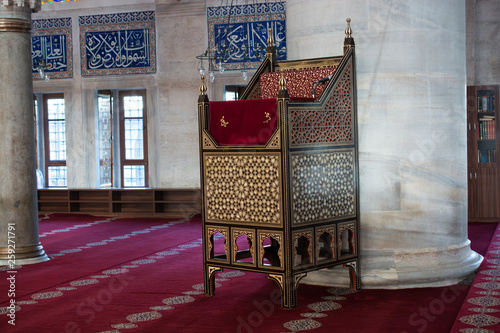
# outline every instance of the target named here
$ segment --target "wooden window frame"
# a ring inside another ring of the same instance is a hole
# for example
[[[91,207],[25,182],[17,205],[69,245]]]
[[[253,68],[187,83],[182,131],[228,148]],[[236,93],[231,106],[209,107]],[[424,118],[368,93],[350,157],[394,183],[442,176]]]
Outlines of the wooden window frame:
[[[44,146],[44,155],[45,165],[44,169],[45,173],[45,187],[57,188],[60,186],[49,186],[49,167],[60,166],[67,166],[66,160],[56,160],[54,161],[50,159],[50,144],[49,135],[50,137],[49,128],[49,121],[54,121],[48,119],[48,99],[64,99],[64,93],[51,93],[49,94],[43,94],[43,126],[44,134],[43,132]],[[66,122],[66,111],[64,121]]]
[[[149,186],[148,154],[147,127],[147,109],[146,90],[118,90],[119,106],[119,126],[120,148],[120,161],[121,187],[125,188],[148,188]],[[143,146],[144,154],[143,159],[139,160],[126,159],[125,148],[125,127],[124,98],[127,96],[142,96],[143,100],[143,112],[142,116],[143,124]],[[144,186],[138,187],[128,186],[126,187],[124,183],[124,167],[131,165],[144,165],[145,173],[144,175],[145,179]]]
[[[111,150],[110,154],[111,166],[111,182],[110,186],[114,188],[115,182],[115,147],[114,141],[115,131],[115,119],[116,113],[114,109],[115,103],[114,104],[115,95],[114,97],[116,91],[108,89],[103,89],[101,90],[97,90],[97,100],[99,99],[99,95],[108,95],[110,99],[110,114],[111,122],[110,120],[111,143]],[[99,130],[97,143],[100,147],[101,142],[100,136],[101,132],[100,125],[100,110],[98,109],[96,117],[96,122],[99,123]],[[99,188],[108,188],[102,186],[101,181],[101,176],[100,172],[101,172],[100,166],[101,162],[100,155],[99,157],[99,176],[98,174],[99,182]],[[97,102],[97,106],[99,109],[98,101]]]

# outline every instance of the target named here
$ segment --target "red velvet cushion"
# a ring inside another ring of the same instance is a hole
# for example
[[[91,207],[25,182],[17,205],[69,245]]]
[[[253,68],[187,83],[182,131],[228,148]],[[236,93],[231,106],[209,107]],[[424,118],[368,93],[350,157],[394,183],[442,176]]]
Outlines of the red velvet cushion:
[[[217,101],[209,103],[209,131],[218,144],[222,146],[236,146],[265,145],[269,140],[277,127],[277,101],[275,97],[271,99],[263,99],[228,101]]]
[[[311,99],[313,98],[312,94],[313,82],[334,74],[335,68],[331,67],[326,68],[293,70],[284,71],[284,76],[287,82],[287,88],[290,98],[296,99]],[[261,74],[260,79],[261,98],[276,98],[279,88],[279,80],[281,76],[281,72],[273,72],[269,73],[265,73]],[[325,85],[317,85],[316,90],[316,99],[320,96],[324,89]]]

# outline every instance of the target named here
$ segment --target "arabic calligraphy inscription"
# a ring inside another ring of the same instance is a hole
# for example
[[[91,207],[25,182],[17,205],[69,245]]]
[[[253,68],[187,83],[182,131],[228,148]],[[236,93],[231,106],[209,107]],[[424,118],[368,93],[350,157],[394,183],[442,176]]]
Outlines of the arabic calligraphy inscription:
[[[57,78],[71,78],[73,73],[72,46],[72,18],[55,18],[49,19],[32,20],[31,46],[32,60],[32,78],[37,80],[41,79],[38,73],[38,68],[41,61],[45,62],[46,66],[43,71],[52,79]]]
[[[143,12],[136,12],[115,14],[79,16],[80,34],[80,43],[82,70],[82,76],[109,75],[145,74],[156,72],[156,47],[155,24],[155,11],[147,11]]]
[[[99,31],[86,32],[85,38],[86,42],[87,57],[87,69],[129,68],[127,67],[149,67],[151,64],[149,49],[149,29],[135,29],[131,30]]]
[[[217,70],[219,59],[223,62],[226,70],[237,70],[257,68],[263,60],[267,46],[268,31],[270,27],[273,34],[278,60],[286,60],[286,2],[281,1],[230,6],[207,7],[208,32],[209,50],[211,57],[210,70]]]

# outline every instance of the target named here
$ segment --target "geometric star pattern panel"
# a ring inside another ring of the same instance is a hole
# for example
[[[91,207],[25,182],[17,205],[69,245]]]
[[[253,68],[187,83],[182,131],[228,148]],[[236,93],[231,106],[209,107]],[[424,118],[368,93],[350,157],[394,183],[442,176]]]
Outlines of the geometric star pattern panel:
[[[205,178],[205,189],[206,221],[213,221],[277,224],[281,223],[281,216],[280,207],[281,197],[280,188],[281,184],[280,175],[280,156],[276,153],[256,154],[205,154],[204,158]]]
[[[297,224],[330,219],[336,219],[355,215],[355,164],[354,149],[325,152],[312,152],[291,154],[292,172],[292,190],[293,194],[292,203],[292,209],[293,223]]]
[[[349,63],[341,77],[331,96],[327,102],[324,109],[318,110],[290,108],[291,118],[291,142],[292,146],[299,145],[330,143],[349,143],[353,142],[353,125],[352,102],[352,84],[351,63]]]

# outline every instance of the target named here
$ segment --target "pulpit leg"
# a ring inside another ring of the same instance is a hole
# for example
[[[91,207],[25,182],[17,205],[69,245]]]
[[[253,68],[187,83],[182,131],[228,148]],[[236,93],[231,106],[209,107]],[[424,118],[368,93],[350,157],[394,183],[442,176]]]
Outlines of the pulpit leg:
[[[297,301],[297,289],[300,279],[307,275],[307,273],[300,273],[294,275],[290,278],[291,277],[287,278],[285,274],[268,274],[268,278],[273,280],[277,282],[280,287],[281,291],[282,307],[285,308],[292,308],[296,307]]]
[[[349,268],[350,274],[349,273],[350,279],[350,287],[352,290],[356,290],[360,289],[360,279],[358,269],[357,260],[351,262],[343,264],[344,268]]]
[[[205,295],[208,296],[213,296],[215,291],[215,276],[217,272],[221,272],[224,270],[220,267],[218,267],[207,265],[205,265],[204,276],[204,287]]]

